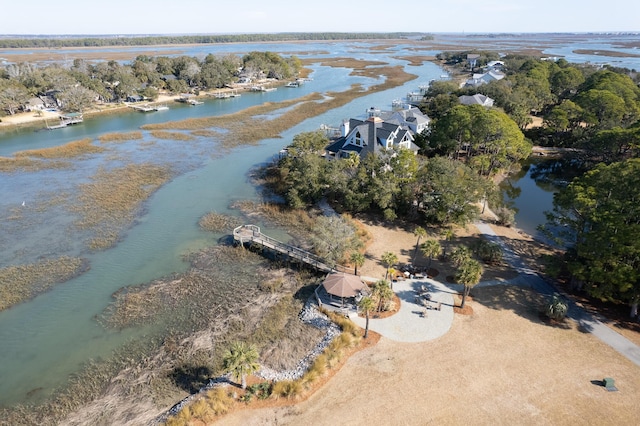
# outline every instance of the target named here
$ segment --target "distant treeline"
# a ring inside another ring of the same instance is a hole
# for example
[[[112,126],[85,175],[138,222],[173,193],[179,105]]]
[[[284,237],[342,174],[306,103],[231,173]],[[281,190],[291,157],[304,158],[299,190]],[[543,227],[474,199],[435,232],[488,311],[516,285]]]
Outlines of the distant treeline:
[[[322,41],[328,40],[385,39],[404,39],[410,37],[419,37],[424,40],[426,35],[418,33],[285,33],[263,34],[213,35],[187,35],[129,36],[78,37],[72,36],[26,36],[19,38],[0,38],[0,48],[43,48],[121,46],[139,46],[169,44],[207,44],[222,43],[299,41],[318,40]]]

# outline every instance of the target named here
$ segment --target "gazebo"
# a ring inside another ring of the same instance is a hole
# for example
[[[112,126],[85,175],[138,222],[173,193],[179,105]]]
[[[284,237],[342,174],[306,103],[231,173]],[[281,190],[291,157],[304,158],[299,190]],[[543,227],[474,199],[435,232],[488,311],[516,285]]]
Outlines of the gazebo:
[[[345,298],[351,298],[355,297],[364,290],[367,289],[367,285],[363,282],[359,276],[340,272],[335,272],[327,275],[322,284],[323,289],[332,297],[335,296],[340,297],[340,306],[343,307]]]

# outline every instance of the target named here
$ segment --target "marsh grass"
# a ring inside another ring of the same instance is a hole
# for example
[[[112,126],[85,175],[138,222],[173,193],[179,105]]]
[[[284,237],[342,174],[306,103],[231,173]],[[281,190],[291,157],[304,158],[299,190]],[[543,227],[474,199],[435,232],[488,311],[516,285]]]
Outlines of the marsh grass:
[[[63,256],[57,258],[44,260],[31,264],[9,266],[0,269],[0,311],[25,301],[51,288],[54,284],[66,281],[80,274],[88,269],[88,260],[80,258]]]
[[[95,233],[88,243],[89,247],[94,250],[104,249],[112,246],[117,242],[122,228],[133,221],[143,202],[172,177],[170,167],[151,164],[146,164],[131,164],[123,167],[110,170],[101,169],[92,177],[92,181],[79,186],[78,202],[71,207],[71,211],[81,216],[74,224],[80,229],[91,230]]]
[[[202,129],[200,130],[195,130],[191,132],[192,135],[200,137],[214,138],[218,138],[220,136],[221,132],[213,130],[207,129]]]
[[[142,139],[142,132],[138,131],[132,132],[126,132],[124,133],[120,132],[104,134],[99,136],[98,140],[102,143],[108,143],[113,142],[117,143],[122,142]]]
[[[27,157],[47,159],[73,158],[83,155],[103,152],[105,148],[93,144],[91,139],[88,138],[76,141],[73,141],[63,145],[54,147],[31,150],[19,151],[14,154],[15,157]]]
[[[38,160],[24,156],[22,157],[0,157],[0,172],[8,172],[6,173],[21,171],[28,172],[37,171],[45,169],[58,169],[70,167],[72,163],[61,161],[48,161]]]
[[[222,147],[227,149],[246,144],[254,144],[264,139],[277,138],[285,131],[307,119],[344,105],[359,97],[401,85],[418,77],[404,71],[402,66],[387,66],[385,62],[356,60],[348,58],[338,58],[334,60],[322,61],[323,65],[354,68],[352,74],[378,79],[384,75],[384,81],[365,90],[359,84],[355,84],[345,92],[331,92],[324,95],[314,93],[295,99],[272,103],[266,103],[248,108],[232,114],[199,118],[192,118],[180,121],[152,124],[141,126],[146,130],[156,131],[169,129],[178,130],[202,131],[214,128],[226,129],[227,133],[220,133]],[[284,112],[271,120],[256,120],[257,116],[270,115],[280,110]]]
[[[242,221],[239,217],[215,213],[216,212],[209,212],[202,217],[199,221],[200,228],[207,231],[219,233],[223,232],[227,232],[231,233],[235,227],[242,225]]]
[[[159,130],[154,130],[150,132],[153,137],[160,139],[171,140],[186,141],[190,141],[196,139],[192,135],[182,132],[175,132]]]
[[[289,233],[300,239],[305,239],[310,236],[316,223],[314,214],[306,210],[298,209],[292,209],[282,204],[270,203],[260,203],[252,201],[239,201],[234,203],[230,207],[240,210],[245,216],[252,217],[258,217],[265,222],[270,225],[283,227],[287,229]]]

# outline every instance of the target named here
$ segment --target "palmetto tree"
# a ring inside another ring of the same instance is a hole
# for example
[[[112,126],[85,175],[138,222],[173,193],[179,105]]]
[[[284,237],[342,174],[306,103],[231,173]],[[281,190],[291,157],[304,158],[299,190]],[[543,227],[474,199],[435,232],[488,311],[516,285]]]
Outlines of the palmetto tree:
[[[366,320],[364,338],[368,338],[368,333],[370,313],[376,308],[376,304],[372,297],[368,296],[364,296],[358,303],[360,310],[365,313]]]
[[[463,295],[460,308],[464,308],[466,298],[473,287],[478,284],[483,273],[483,266],[476,260],[472,259],[468,259],[462,264],[461,264],[455,277],[457,283],[464,285]]]
[[[450,228],[445,228],[442,232],[441,234],[445,244],[443,246],[443,251],[442,255],[445,260],[447,257],[447,249],[451,241],[454,239],[455,235],[454,231]]]
[[[415,228],[414,233],[417,237],[416,247],[415,248],[412,260],[412,263],[415,263],[415,259],[419,248],[420,246],[420,242],[421,238],[424,238],[427,234],[426,230],[419,226]]]
[[[398,262],[398,256],[391,252],[384,252],[381,257],[382,262],[385,266],[386,267],[385,280],[387,280],[389,271],[389,268]]]
[[[234,342],[225,353],[223,359],[224,368],[231,373],[236,381],[240,380],[242,389],[246,389],[246,376],[255,372],[261,367],[257,362],[259,354],[255,346],[246,344],[245,342]]]
[[[365,255],[359,252],[353,252],[350,257],[350,261],[354,264],[354,275],[357,275],[358,268],[362,266],[364,266],[363,265],[365,261]]]
[[[377,311],[381,311],[392,299],[394,294],[389,282],[385,280],[380,280],[373,284],[371,297],[377,302]]]
[[[429,239],[424,242],[421,246],[421,250],[424,256],[429,259],[428,269],[431,267],[432,259],[440,253],[442,249],[440,244],[437,240],[433,239]]]
[[[471,252],[469,248],[465,246],[460,246],[451,251],[451,259],[453,263],[456,267],[460,267],[463,263],[470,259],[471,259]]]

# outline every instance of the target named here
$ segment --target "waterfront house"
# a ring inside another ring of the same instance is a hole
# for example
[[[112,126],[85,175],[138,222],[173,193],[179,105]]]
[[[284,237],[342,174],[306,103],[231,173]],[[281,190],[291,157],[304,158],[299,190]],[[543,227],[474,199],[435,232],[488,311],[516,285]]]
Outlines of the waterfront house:
[[[352,118],[342,123],[341,128],[341,136],[337,138],[325,149],[327,158],[347,158],[352,151],[363,158],[369,153],[379,154],[396,149],[410,149],[415,155],[420,148],[414,143],[414,132],[410,126],[421,127],[428,123],[428,118],[419,112],[418,108],[409,108],[416,111],[402,113],[401,111],[383,112],[371,107],[367,112],[366,121]]]
[[[484,84],[487,84],[493,81],[497,81],[503,79],[505,76],[505,74],[499,71],[495,70],[491,70],[482,74],[474,73],[472,77],[465,82],[465,86],[470,87],[478,87]]]
[[[38,97],[31,97],[26,103],[24,107],[24,110],[28,112],[41,111],[42,111],[47,108],[46,107],[45,102],[41,99]]]
[[[486,107],[492,107],[494,104],[494,100],[487,96],[480,94],[475,94],[471,96],[465,95],[459,97],[459,103],[463,105],[480,105]]]

